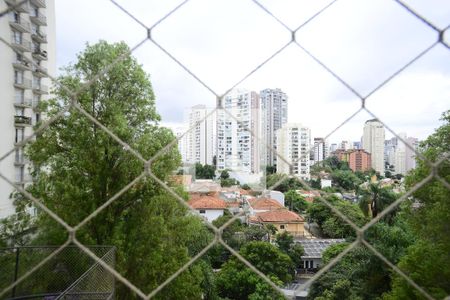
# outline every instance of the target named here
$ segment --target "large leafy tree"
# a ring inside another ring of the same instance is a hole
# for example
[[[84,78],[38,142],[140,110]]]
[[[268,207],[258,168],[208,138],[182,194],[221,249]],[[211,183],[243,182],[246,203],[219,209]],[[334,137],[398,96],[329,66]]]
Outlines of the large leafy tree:
[[[214,179],[215,175],[215,166],[213,165],[207,165],[209,164],[203,165],[199,163],[196,163],[195,166],[195,174],[197,179]]]
[[[308,208],[308,202],[300,195],[294,190],[289,190],[284,194],[285,196],[285,206],[289,208],[289,209],[298,213],[300,213],[304,211]]]
[[[407,253],[397,265],[420,286],[437,299],[441,299],[450,294],[450,271],[448,267],[450,259],[450,229],[449,225],[450,215],[450,191],[438,179],[432,179],[430,182],[415,192],[413,196],[415,203],[406,210],[408,223],[417,239],[415,243],[409,247]],[[420,145],[420,150],[427,159],[433,162],[438,161],[446,157],[437,169],[437,173],[446,181],[450,183],[450,163],[448,157],[450,150],[450,110],[444,113],[442,117],[443,124]],[[385,299],[424,299],[422,295],[399,276],[394,276],[392,292],[386,295]],[[417,159],[417,167],[405,179],[407,187],[411,188],[428,176],[432,170],[426,162]]]
[[[232,299],[284,299],[279,295],[277,295],[267,283],[235,257],[233,257],[224,264],[217,277],[217,287],[220,296]],[[269,277],[276,284],[280,285],[292,281],[293,265],[292,260],[285,254],[272,244],[265,242],[255,241],[248,243],[242,247],[239,253],[254,266]],[[264,292],[267,295],[272,295],[268,298],[260,294]]]
[[[342,219],[325,204],[321,200],[316,198],[308,210],[310,220],[317,223],[325,236],[332,238],[346,238],[355,236],[355,230]],[[345,200],[342,200],[333,195],[326,197],[326,200],[358,226],[362,226],[368,221],[359,207]]]
[[[90,120],[73,108],[43,132],[27,149],[27,154],[34,165],[33,174],[35,180],[29,188],[30,192],[70,225],[76,225],[142,173],[144,166],[141,161]],[[117,246],[117,271],[146,292],[152,290],[189,260],[194,244],[205,243],[208,238],[200,221],[188,215],[186,209],[152,179],[147,177],[137,183],[77,231],[77,238],[84,244],[104,244]],[[175,138],[171,131],[158,125],[160,118],[155,109],[155,100],[149,77],[135,59],[129,55],[129,48],[123,43],[111,44],[103,41],[89,46],[78,57],[78,61],[67,69],[59,79],[62,85],[78,92],[76,103],[148,160]],[[170,289],[165,289],[157,295],[163,299],[199,299],[201,292],[201,271],[193,266],[173,282]],[[61,244],[67,237],[66,232],[45,213],[39,212],[37,219],[38,232],[34,243]],[[180,156],[176,148],[172,148],[154,162],[151,167],[153,173],[164,181],[180,164]],[[42,108],[48,117],[52,117],[75,99],[63,88],[57,86],[54,92],[56,98],[49,101]],[[123,286],[117,294],[123,299],[135,297]],[[19,210],[29,203],[18,193],[16,201]],[[87,88],[83,88],[83,83],[93,81]],[[101,77],[96,77],[102,70],[107,70]],[[198,239],[200,232],[204,238]]]
[[[329,300],[334,299],[378,299],[382,294],[390,289],[390,275],[392,271],[389,267],[380,260],[377,256],[364,246],[358,246],[345,255],[339,262],[316,281],[312,286],[307,299]],[[413,237],[402,220],[396,220],[394,225],[389,225],[383,222],[375,225],[368,230],[365,238],[392,263],[397,263],[404,254],[407,247],[411,244]],[[325,265],[333,258],[350,245],[347,243],[333,245],[327,248],[322,255],[323,265]]]

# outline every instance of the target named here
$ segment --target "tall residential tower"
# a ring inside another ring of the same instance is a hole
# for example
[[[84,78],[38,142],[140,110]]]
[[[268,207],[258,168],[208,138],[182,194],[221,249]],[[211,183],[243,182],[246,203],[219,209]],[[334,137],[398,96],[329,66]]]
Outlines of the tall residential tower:
[[[261,170],[261,161],[260,156],[261,148],[261,144],[258,140],[260,132],[260,105],[259,96],[255,91],[237,90],[232,90],[223,100],[223,106],[234,118],[222,110],[217,110],[217,170],[229,169],[236,172],[247,173],[259,173]]]
[[[32,0],[28,1],[10,0],[0,0],[0,11],[5,11],[10,8],[8,15],[0,18],[0,37],[10,43],[10,47],[4,43],[0,43],[0,93],[2,101],[2,108],[0,112],[0,129],[2,133],[2,141],[0,145],[0,156],[15,147],[15,151],[3,160],[0,165],[0,172],[17,184],[23,186],[31,180],[28,170],[29,164],[24,156],[23,145],[18,144],[33,133],[33,127],[42,117],[37,107],[39,102],[47,98],[51,82],[46,73],[54,76],[56,68],[55,41],[55,13],[54,0]],[[0,179],[0,219],[14,213],[14,207],[9,197],[13,189],[6,181]]]
[[[385,130],[383,124],[376,119],[372,119],[365,122],[363,133],[363,149],[371,154],[371,165],[374,170],[378,172],[382,175],[384,175],[384,156],[385,134]]]
[[[288,96],[282,90],[277,88],[278,89],[265,89],[260,92],[261,114],[261,131],[262,139],[266,144],[268,146],[276,150],[276,139],[275,132],[287,123]],[[273,166],[276,165],[277,157],[275,153],[264,147],[264,152],[262,155],[262,163],[269,166]]]
[[[310,129],[297,123],[288,123],[276,131],[277,139],[277,151],[287,162],[281,159],[278,160],[277,167],[277,173],[292,174],[304,179],[310,179]]]

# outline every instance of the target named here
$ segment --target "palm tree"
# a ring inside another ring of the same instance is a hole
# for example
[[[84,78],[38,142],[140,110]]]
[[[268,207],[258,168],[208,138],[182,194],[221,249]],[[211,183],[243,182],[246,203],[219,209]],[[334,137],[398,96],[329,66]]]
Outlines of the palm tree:
[[[397,199],[397,197],[390,187],[381,187],[379,183],[370,183],[366,190],[363,190],[362,197],[359,202],[361,210],[367,215],[371,214],[372,218],[374,218],[383,210]]]

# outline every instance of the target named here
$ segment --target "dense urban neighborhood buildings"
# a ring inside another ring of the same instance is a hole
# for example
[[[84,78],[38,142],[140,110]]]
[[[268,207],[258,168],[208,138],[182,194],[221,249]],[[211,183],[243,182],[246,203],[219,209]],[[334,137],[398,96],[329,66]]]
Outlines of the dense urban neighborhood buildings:
[[[0,24],[0,35],[3,40],[9,42],[11,47],[4,43],[0,43],[0,68],[1,72],[0,93],[2,100],[2,108],[0,112],[0,127],[2,134],[2,141],[0,145],[0,151],[2,155],[17,145],[15,151],[3,160],[0,166],[0,172],[8,177],[11,181],[23,186],[32,180],[29,171],[29,165],[24,154],[24,145],[20,144],[24,139],[33,134],[33,126],[40,121],[41,117],[38,107],[39,103],[47,98],[51,82],[46,74],[55,75],[56,66],[55,25],[55,5],[54,0],[25,1],[8,12],[8,16],[2,17]],[[6,181],[0,180],[0,218],[13,214],[15,210],[9,196],[14,189]],[[16,1],[0,1],[0,11],[4,12],[10,7],[20,2]]]
[[[267,165],[278,173],[294,175],[304,179],[310,179],[310,167],[323,161],[332,155],[343,161],[347,162],[351,170],[363,172],[373,169],[383,176],[386,169],[392,174],[405,174],[415,166],[415,150],[418,144],[418,139],[401,134],[400,139],[395,137],[385,141],[385,130],[383,124],[376,119],[367,120],[362,128],[363,134],[360,141],[343,140],[337,143],[330,143],[323,137],[311,137],[311,130],[300,123],[289,123],[287,115],[288,95],[279,88],[266,88],[259,92],[236,88],[223,98],[223,108],[216,111],[203,105],[197,105],[190,108],[187,114],[185,126],[175,129],[178,145],[183,161],[188,164],[214,165],[218,172],[227,170],[242,183],[260,182]],[[407,146],[401,140],[409,144]]]

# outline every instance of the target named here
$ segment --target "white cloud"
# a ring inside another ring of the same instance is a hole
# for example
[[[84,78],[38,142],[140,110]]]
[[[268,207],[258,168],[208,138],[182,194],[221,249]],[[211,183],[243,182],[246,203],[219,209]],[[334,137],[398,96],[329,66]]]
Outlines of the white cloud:
[[[298,40],[335,72],[364,95],[370,91],[432,42],[437,35],[393,1],[383,0],[370,1],[342,0],[333,5],[320,16],[301,29],[296,36]],[[290,39],[290,33],[252,2],[239,0],[228,1],[192,0],[155,28],[151,35],[217,93],[222,93],[268,57]],[[303,123],[311,128],[314,136],[325,136],[360,107],[359,99],[295,45],[291,45],[242,83],[240,87],[257,90],[278,86],[289,94],[289,121]],[[450,70],[448,49],[438,46],[367,100],[367,107],[395,130],[405,131],[410,135],[424,138],[439,125],[438,118],[443,111],[449,108]],[[60,67],[76,59],[76,54],[83,49],[86,41],[93,43],[100,39],[114,42],[123,40],[132,47],[147,35],[143,28],[109,1],[62,1],[56,1],[57,31],[57,62]],[[133,53],[150,75],[157,99],[157,107],[165,123],[175,126],[182,121],[185,108],[199,103],[213,106],[216,101],[215,96],[149,41]],[[260,2],[293,29],[331,1],[282,1],[264,0]],[[124,0],[119,3],[149,27],[180,3],[180,1],[152,1]],[[450,22],[450,2],[433,0],[439,9],[431,10],[420,1],[413,0],[410,5],[442,28]],[[349,139],[359,141],[364,121],[371,117],[363,112],[332,135],[331,140]]]

